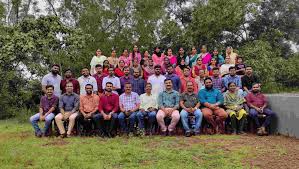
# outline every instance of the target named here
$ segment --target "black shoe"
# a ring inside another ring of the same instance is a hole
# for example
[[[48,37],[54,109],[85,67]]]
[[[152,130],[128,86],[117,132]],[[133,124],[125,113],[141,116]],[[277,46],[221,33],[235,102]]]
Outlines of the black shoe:
[[[35,134],[36,137],[41,138],[42,137],[42,133],[39,132]]]
[[[162,131],[161,134],[161,136],[167,136],[167,132],[166,131]]]
[[[112,138],[113,137],[111,133],[107,133],[107,137],[110,138]]]
[[[190,133],[189,131],[185,133],[186,138],[187,137],[191,137],[192,133],[191,135],[191,131]]]
[[[174,136],[175,132],[174,134],[174,131],[169,131],[168,135],[170,136]]]

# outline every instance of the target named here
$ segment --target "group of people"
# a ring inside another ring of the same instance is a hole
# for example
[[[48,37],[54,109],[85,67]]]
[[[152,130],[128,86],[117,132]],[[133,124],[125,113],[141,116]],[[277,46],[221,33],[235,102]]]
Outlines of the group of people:
[[[77,122],[85,131],[91,123],[95,132],[102,137],[114,137],[117,120],[119,125],[119,135],[126,134],[130,136],[137,135],[154,134],[156,122],[162,135],[173,135],[179,121],[181,121],[186,136],[199,135],[203,118],[211,127],[211,134],[220,133],[225,133],[225,123],[228,117],[232,128],[232,134],[244,134],[245,122],[248,114],[257,126],[257,135],[268,135],[266,129],[275,113],[268,108],[268,103],[265,95],[261,93],[261,84],[258,77],[253,72],[252,67],[243,63],[243,58],[234,53],[232,47],[227,47],[224,57],[215,48],[211,55],[205,45],[201,46],[201,52],[197,53],[196,47],[192,47],[189,56],[185,54],[184,48],[179,48],[178,55],[173,55],[172,48],[167,48],[165,55],[159,47],[155,47],[152,57],[147,50],[142,56],[135,44],[131,53],[126,48],[120,57],[116,57],[116,51],[112,50],[110,57],[104,56],[99,48],[90,63],[91,68],[83,68],[81,72],[82,76],[77,79],[73,77],[73,72],[69,69],[65,70],[63,79],[59,74],[61,66],[54,64],[50,72],[42,78],[42,89],[45,94],[40,100],[39,112],[30,118],[36,136],[40,137],[49,135],[49,129],[54,119],[61,137],[71,137],[74,126]],[[38,121],[45,121],[45,126],[42,131],[38,125]],[[262,125],[259,119],[260,115],[264,117]],[[65,129],[64,121],[68,121],[68,125]],[[170,120],[169,124],[165,122],[166,117]]]

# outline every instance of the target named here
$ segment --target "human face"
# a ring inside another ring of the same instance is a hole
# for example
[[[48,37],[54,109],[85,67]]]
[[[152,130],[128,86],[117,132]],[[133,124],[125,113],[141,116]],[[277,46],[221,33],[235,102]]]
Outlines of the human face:
[[[219,77],[219,70],[213,70],[213,76],[215,77]]]
[[[243,62],[242,58],[238,58],[237,61],[238,64],[241,64]]]
[[[251,75],[253,71],[254,70],[250,67],[246,67],[245,71],[247,75]]]
[[[85,90],[87,95],[91,95],[93,91],[93,87],[89,85],[87,85],[86,87],[85,85]]]
[[[83,68],[85,69],[82,69],[82,75],[86,77],[89,76],[89,70],[87,68]]]
[[[190,92],[194,92],[194,87],[192,82],[187,82],[187,91]]]
[[[185,68],[183,71],[183,73],[185,77],[189,77],[190,73],[190,70]]]
[[[71,78],[72,77],[72,73],[69,69],[68,71],[66,71],[64,75],[65,75],[66,78]]]
[[[134,70],[133,76],[136,78],[137,78],[141,75],[140,74],[138,70]]]
[[[122,69],[125,65],[125,64],[123,60],[122,60],[120,62],[119,60],[119,65]]]
[[[182,55],[184,54],[184,49],[182,48],[179,49],[179,54]]]
[[[150,84],[147,84],[145,88],[146,93],[151,93],[152,87]]]
[[[72,93],[73,91],[73,84],[71,83],[67,83],[66,86],[66,92],[68,93]]]
[[[185,60],[183,59],[181,59],[180,65],[185,65]]]
[[[200,70],[199,72],[199,76],[200,78],[204,78],[205,77],[205,73],[204,70]]]
[[[103,63],[103,64],[105,67],[109,67],[109,61],[107,60],[106,59]]]
[[[230,57],[226,57],[225,59],[225,63],[228,64],[230,63]]]
[[[211,59],[211,65],[216,65],[216,59],[212,58],[214,59]]]
[[[51,87],[50,87],[46,89],[46,93],[48,97],[51,97],[53,95],[54,89]]]
[[[133,62],[134,67],[135,66],[138,66],[139,65],[138,60],[136,57]]]
[[[105,90],[108,92],[112,92],[113,85],[111,84],[106,84]]]
[[[260,88],[259,84],[256,84],[252,86],[252,91],[253,93],[257,93],[260,92]]]
[[[201,51],[202,53],[206,53],[207,51],[207,47],[206,46],[202,46]]]
[[[109,73],[110,76],[114,76],[114,69],[112,68],[110,68],[108,69]]]
[[[155,51],[157,53],[161,52],[160,51],[160,48],[156,48]]]
[[[149,66],[153,66],[153,60],[151,59],[148,60]]]
[[[130,72],[129,68],[127,66],[124,70],[125,77],[126,76],[128,76]]]
[[[231,69],[230,68],[229,73],[231,76],[235,76],[236,74],[236,69]]]
[[[200,59],[197,60],[197,65],[201,65],[202,64],[202,60]]]
[[[170,63],[169,58],[165,57],[164,60],[164,64],[169,64]]]
[[[95,70],[97,73],[98,74],[100,75],[102,73],[103,69],[102,67],[96,67]]]
[[[211,80],[209,79],[208,78],[205,82],[205,88],[209,90],[210,89],[212,89],[213,85]]]
[[[139,51],[138,50],[138,46],[136,45],[134,45],[133,50],[135,52]]]
[[[173,72],[173,67],[171,66],[167,68],[167,70],[168,74],[172,74]]]
[[[123,52],[123,56],[127,57],[128,55],[128,50],[124,50]]]
[[[52,74],[56,75],[60,73],[59,72],[60,68],[57,66],[53,66],[51,69]]]
[[[167,90],[171,90],[172,88],[172,81],[170,80],[168,80],[165,82],[165,86]]]
[[[150,52],[146,51],[144,53],[144,58],[148,58],[149,57],[149,53]]]
[[[219,54],[218,50],[214,50],[213,53],[214,56],[217,56]]]
[[[234,92],[235,92],[236,88],[236,84],[234,83],[232,83],[228,86],[229,90],[229,91]]]
[[[114,50],[112,50],[111,55],[112,57],[116,57],[116,51]]]
[[[194,47],[192,47],[191,53],[194,55],[197,53],[197,49]]]
[[[230,48],[232,47],[227,47],[226,49],[226,53],[230,54],[232,49]]]
[[[168,49],[167,51],[167,55],[170,56],[172,56],[172,49]]]
[[[132,85],[130,84],[126,84],[125,87],[125,91],[126,93],[130,93],[132,90]]]
[[[96,52],[96,56],[101,56],[102,54],[101,50],[98,49]]]
[[[161,69],[159,68],[155,68],[155,73],[157,76],[161,74]]]

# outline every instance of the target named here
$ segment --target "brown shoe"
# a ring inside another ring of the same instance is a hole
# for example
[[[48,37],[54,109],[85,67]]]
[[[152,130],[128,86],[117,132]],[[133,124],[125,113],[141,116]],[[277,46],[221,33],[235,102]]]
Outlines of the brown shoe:
[[[257,128],[257,134],[258,136],[262,136],[263,134],[262,128]]]
[[[261,127],[262,133],[262,135],[268,135],[268,133],[265,128],[266,127]]]

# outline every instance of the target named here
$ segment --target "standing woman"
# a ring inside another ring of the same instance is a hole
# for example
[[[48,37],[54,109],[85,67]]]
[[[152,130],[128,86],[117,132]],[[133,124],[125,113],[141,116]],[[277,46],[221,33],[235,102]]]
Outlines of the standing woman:
[[[117,66],[114,71],[115,72],[115,76],[120,77],[124,76],[124,72],[125,62],[123,60],[119,60],[119,64]]]
[[[109,71],[108,70],[110,66],[110,64],[108,60],[105,60],[103,63],[103,74],[109,75]]]
[[[233,48],[230,46],[229,45],[226,49],[226,57],[229,57],[230,59],[230,64],[236,64],[237,53],[235,53],[233,52]]]
[[[189,63],[189,57],[186,55],[183,47],[180,47],[178,53],[177,59],[177,63],[180,64],[182,59],[183,60],[185,61],[185,65],[187,65],[188,67]]]
[[[202,57],[202,63],[206,65],[208,65],[212,57],[211,55],[207,50],[207,46],[206,45],[202,45],[201,49],[201,53],[199,55],[201,59]]]
[[[184,72],[183,71],[185,70],[183,69],[189,66],[186,66],[185,61],[184,59],[181,59],[179,64],[178,65],[177,67],[176,65],[175,72],[179,77],[180,78],[181,78],[185,75],[183,74]]]
[[[174,54],[173,56],[172,50],[173,49],[169,48],[167,50],[167,56],[171,65],[173,65],[175,67],[177,64],[177,58]]]
[[[191,49],[191,53],[189,57],[189,67],[192,68],[196,63],[196,61],[199,56],[199,53],[198,55],[197,50],[195,46],[194,45]]]
[[[131,61],[132,63],[136,57],[139,65],[140,61],[141,61],[141,54],[137,45],[135,45],[133,46],[133,50],[130,54],[129,57]]]
[[[119,58],[119,60],[123,60],[125,64],[125,66],[130,66],[132,61],[129,56],[128,49],[124,49],[122,54]]]
[[[192,71],[192,77],[195,78],[200,75],[200,69],[201,71],[202,69],[207,77],[207,69],[206,64],[205,66],[202,62],[202,60],[199,56],[199,58],[197,58],[196,65],[193,66]]]
[[[164,60],[164,58],[165,56],[163,52],[162,53],[160,47],[155,47],[154,52],[152,56],[153,61],[155,65],[160,64],[158,65],[162,65]]]
[[[116,51],[117,50],[113,49],[112,48],[111,55],[112,56],[108,57],[109,64],[114,66],[115,67],[118,65],[119,61],[118,57],[116,55]]]
[[[162,63],[164,64],[158,64],[161,65],[161,74],[166,74],[168,66],[170,65],[170,61],[168,57],[164,57],[164,61]]]
[[[216,58],[212,58],[210,63],[208,67],[207,68],[207,69],[209,76],[213,76],[213,68],[218,67],[217,64]]]
[[[216,48],[215,47],[213,51],[212,58],[214,58],[216,61],[216,65],[218,66],[222,66],[220,65],[224,64],[225,61],[223,56],[220,54],[219,53],[218,49]]]
[[[99,64],[103,65],[104,60],[108,59],[107,58],[106,56],[102,55],[102,51],[99,49],[96,50],[96,55],[94,56],[93,57],[90,63],[91,68],[90,71],[91,75],[95,74],[96,73],[95,68],[96,65]]]
[[[143,57],[140,62],[140,64],[144,70],[145,67],[147,67],[150,56],[149,52],[146,50],[145,52],[144,50]]]

